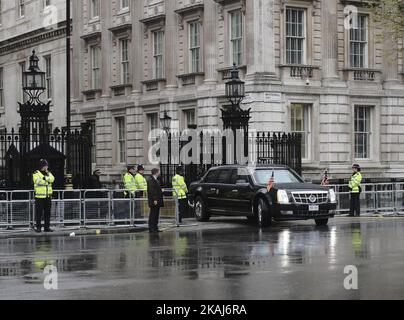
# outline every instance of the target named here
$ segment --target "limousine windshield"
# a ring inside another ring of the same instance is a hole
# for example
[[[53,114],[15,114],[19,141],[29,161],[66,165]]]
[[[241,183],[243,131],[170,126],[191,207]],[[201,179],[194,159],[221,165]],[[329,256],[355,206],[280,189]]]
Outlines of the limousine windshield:
[[[286,169],[256,169],[253,174],[256,182],[258,184],[267,185],[271,177],[273,172],[274,172],[274,182],[277,183],[302,183],[303,181],[292,172]]]

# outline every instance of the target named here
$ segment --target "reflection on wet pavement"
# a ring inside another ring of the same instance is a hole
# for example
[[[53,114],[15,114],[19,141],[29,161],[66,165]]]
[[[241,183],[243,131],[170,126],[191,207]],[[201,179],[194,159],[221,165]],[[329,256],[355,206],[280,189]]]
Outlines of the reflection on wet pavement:
[[[42,298],[47,299],[272,299],[329,299],[404,298],[404,219],[376,220],[365,222],[351,221],[332,223],[327,227],[318,228],[309,223],[285,223],[276,225],[272,228],[260,231],[253,226],[240,224],[235,227],[221,230],[183,230],[163,233],[159,235],[140,234],[78,237],[74,238],[45,238],[0,240],[0,299]],[[42,284],[44,276],[42,270],[48,265],[55,265],[59,273],[59,291],[45,291]],[[359,272],[359,290],[344,290],[343,283],[345,276],[343,272],[346,265],[355,265]]]

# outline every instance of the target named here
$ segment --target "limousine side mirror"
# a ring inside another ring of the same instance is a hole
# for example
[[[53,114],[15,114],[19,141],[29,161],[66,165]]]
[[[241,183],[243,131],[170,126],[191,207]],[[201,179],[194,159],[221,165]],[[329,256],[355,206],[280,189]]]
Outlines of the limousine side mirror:
[[[236,183],[236,185],[242,187],[246,187],[250,186],[250,183],[245,180],[237,180]]]

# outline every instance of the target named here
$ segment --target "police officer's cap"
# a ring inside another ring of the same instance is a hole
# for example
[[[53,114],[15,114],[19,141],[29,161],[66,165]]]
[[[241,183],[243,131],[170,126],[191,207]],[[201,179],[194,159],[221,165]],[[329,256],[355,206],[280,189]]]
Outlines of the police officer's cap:
[[[137,171],[144,171],[145,170],[143,166],[144,165],[138,165],[137,167]]]
[[[183,172],[183,168],[180,166],[179,165],[176,169],[176,173],[178,174],[182,174]]]
[[[359,169],[360,171],[361,168],[359,164],[353,164],[352,168],[355,169]]]
[[[41,169],[42,168],[46,166],[49,166],[49,164],[47,160],[45,159],[41,159],[39,163]]]
[[[134,171],[135,167],[133,166],[128,166],[127,169],[127,171],[129,171],[133,169]]]

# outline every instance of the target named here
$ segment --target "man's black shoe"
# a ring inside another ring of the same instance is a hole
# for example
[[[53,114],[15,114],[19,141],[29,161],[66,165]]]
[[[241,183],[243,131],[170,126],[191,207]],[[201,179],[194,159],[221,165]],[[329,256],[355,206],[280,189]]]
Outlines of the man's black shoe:
[[[44,232],[49,233],[55,232],[51,229],[45,229]]]
[[[33,230],[37,233],[41,233],[41,229],[36,228]]]

